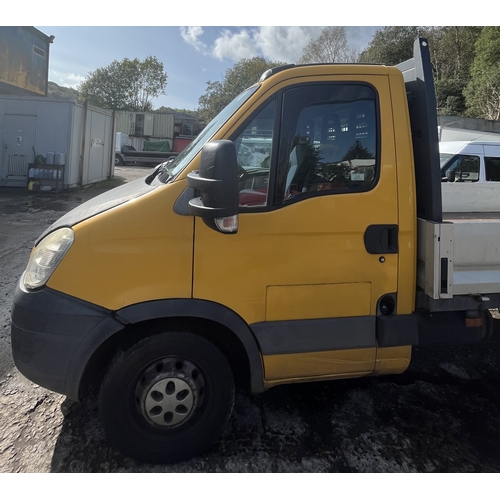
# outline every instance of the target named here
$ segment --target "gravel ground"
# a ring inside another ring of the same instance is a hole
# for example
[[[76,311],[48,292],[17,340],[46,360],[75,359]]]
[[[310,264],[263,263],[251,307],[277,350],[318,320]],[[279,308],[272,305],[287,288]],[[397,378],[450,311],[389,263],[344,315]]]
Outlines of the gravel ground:
[[[37,236],[50,224],[74,206],[112,186],[149,173],[151,168],[116,167],[115,180],[81,191],[55,196],[28,195],[20,190],[0,189],[0,472],[500,472],[500,431],[497,422],[500,409],[500,335],[485,342],[469,346],[415,349],[411,367],[402,375],[278,387],[256,396],[238,393],[233,416],[225,433],[207,454],[170,467],[142,464],[123,456],[107,444],[99,421],[95,396],[80,404],[39,387],[24,378],[14,367],[10,350],[10,306],[15,285],[26,264],[30,250]]]

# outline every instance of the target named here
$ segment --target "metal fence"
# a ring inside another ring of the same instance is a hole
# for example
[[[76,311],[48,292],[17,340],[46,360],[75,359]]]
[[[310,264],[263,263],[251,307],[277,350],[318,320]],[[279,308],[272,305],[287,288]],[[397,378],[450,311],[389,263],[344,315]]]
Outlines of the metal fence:
[[[500,135],[500,121],[469,118],[453,116],[438,116],[438,126],[445,127],[449,127],[468,130],[488,132],[499,133]]]

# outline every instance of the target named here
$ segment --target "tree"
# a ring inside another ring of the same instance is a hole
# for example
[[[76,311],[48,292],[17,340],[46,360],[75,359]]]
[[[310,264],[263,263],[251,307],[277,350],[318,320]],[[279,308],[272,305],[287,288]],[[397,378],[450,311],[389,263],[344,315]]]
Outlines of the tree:
[[[313,63],[349,63],[356,62],[357,56],[355,51],[348,46],[346,35],[346,31],[344,27],[326,27],[321,32],[319,37],[310,41],[304,49],[301,57],[298,62],[302,64]]]
[[[458,78],[443,78],[439,79],[435,79],[435,89],[437,110],[439,115],[460,116],[464,115],[466,107],[465,102],[465,98],[463,94],[464,89],[469,79],[465,80],[462,80]]]
[[[389,65],[395,65],[413,57],[413,44],[415,39],[419,36],[423,36],[425,31],[424,28],[415,26],[394,26],[390,27],[385,27],[376,31],[368,47],[359,55],[359,62],[366,63],[377,63]]]
[[[207,123],[214,117],[241,92],[253,84],[257,82],[263,73],[270,68],[280,66],[284,64],[283,62],[269,61],[261,57],[255,57],[251,59],[242,59],[230,69],[226,70],[223,81],[208,81],[205,93],[199,99],[199,108],[200,118]]]
[[[373,152],[364,147],[359,139],[356,139],[354,143],[350,146],[341,161],[349,161],[357,159],[374,159],[375,156]]]
[[[48,81],[48,96],[63,99],[79,99],[79,92],[75,89],[68,87],[60,86],[54,82]]]
[[[465,111],[465,100],[463,91],[470,79],[470,69],[474,56],[474,45],[483,28],[475,26],[441,26],[437,27],[409,26],[395,26],[377,30],[367,49],[360,54],[359,62],[395,65],[413,57],[413,48],[414,40],[419,36],[428,38],[434,75],[438,113],[443,114],[463,115]]]
[[[482,31],[482,27],[472,26],[443,26],[437,27],[427,28],[426,35],[429,40],[431,56],[435,76],[438,80],[445,79],[464,80],[468,81],[470,77],[470,67],[474,59],[475,51],[475,44]]]
[[[474,58],[474,52],[475,43],[482,32],[482,27],[470,26],[446,26],[429,28],[427,35],[430,45],[431,59],[433,65],[438,113],[452,115],[463,115],[466,107],[463,92],[470,79],[470,68]]]
[[[472,116],[492,120],[500,120],[500,26],[490,26],[484,27],[475,45],[475,56],[474,61],[471,67],[471,79],[464,92],[466,98],[467,112]]]
[[[87,99],[90,103],[102,108],[119,110],[142,111],[149,111],[153,110],[152,99],[165,94],[165,89],[167,82],[167,75],[164,71],[163,63],[159,62],[156,57],[150,56],[142,61],[136,58],[132,60],[126,58],[121,61],[114,61],[108,66],[89,73],[85,81],[81,83],[78,89],[82,99]]]

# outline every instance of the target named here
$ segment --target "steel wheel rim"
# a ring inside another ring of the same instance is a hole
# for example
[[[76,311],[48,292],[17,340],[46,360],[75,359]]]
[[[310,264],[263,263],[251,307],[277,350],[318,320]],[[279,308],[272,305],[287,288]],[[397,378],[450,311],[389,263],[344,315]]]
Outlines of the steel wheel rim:
[[[138,408],[145,421],[151,426],[161,429],[169,429],[178,427],[183,425],[192,418],[196,411],[202,404],[205,390],[205,380],[199,368],[191,361],[178,357],[165,357],[150,364],[142,371],[137,380],[135,395]]]

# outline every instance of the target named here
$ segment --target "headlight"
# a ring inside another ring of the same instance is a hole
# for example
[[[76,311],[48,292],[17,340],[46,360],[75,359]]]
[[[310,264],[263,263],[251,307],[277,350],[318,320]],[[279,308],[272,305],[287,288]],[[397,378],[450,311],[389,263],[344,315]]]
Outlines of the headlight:
[[[74,233],[72,229],[68,228],[61,228],[49,234],[36,246],[31,255],[24,276],[24,284],[26,288],[31,289],[39,288],[45,284],[71,246],[74,240]]]

